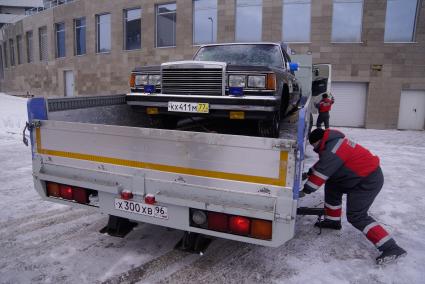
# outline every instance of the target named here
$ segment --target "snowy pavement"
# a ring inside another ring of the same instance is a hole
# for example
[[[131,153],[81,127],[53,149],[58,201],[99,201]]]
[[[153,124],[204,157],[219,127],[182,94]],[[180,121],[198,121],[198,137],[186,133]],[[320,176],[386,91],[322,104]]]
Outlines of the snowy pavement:
[[[268,248],[220,239],[213,242],[203,256],[195,255],[173,250],[175,244],[181,236],[181,232],[147,224],[141,224],[123,240],[98,233],[107,221],[107,217],[84,209],[77,209],[41,200],[33,188],[30,150],[23,145],[21,133],[26,119],[26,100],[0,94],[0,283],[232,283],[425,283],[425,132],[386,130],[340,129],[354,140],[367,147],[380,157],[386,183],[369,212],[393,234],[399,244],[408,251],[408,255],[396,263],[382,267],[375,266],[374,260],[378,253],[359,231],[350,226],[344,217],[342,231],[323,231],[321,236],[313,225],[315,217],[302,217],[298,220],[295,238],[279,248]],[[323,197],[323,189],[301,200],[301,206],[321,205]],[[317,155],[308,147],[306,164],[313,164]]]

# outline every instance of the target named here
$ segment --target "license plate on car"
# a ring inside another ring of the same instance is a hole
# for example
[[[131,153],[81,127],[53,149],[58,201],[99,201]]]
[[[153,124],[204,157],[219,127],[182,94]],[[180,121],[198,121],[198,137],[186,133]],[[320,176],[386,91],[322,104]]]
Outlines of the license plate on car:
[[[115,209],[147,216],[164,219],[168,219],[168,216],[167,207],[151,205],[143,203],[126,200],[116,198],[115,201]]]
[[[179,112],[200,113],[209,113],[209,104],[207,103],[203,103],[183,102],[168,102],[168,111],[175,112]]]

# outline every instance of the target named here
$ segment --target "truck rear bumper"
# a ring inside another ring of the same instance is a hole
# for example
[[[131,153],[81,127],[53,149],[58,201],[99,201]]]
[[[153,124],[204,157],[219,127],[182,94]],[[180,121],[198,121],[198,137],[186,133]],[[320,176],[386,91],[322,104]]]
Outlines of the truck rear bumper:
[[[192,232],[239,241],[267,246],[276,247],[281,245],[293,237],[294,231],[296,201],[292,200],[292,192],[284,190],[278,194],[258,192],[258,193],[230,190],[190,184],[190,182],[180,181],[173,178],[167,180],[147,179],[143,176],[132,176],[96,170],[83,169],[46,163],[47,161],[39,156],[34,159],[34,182],[37,192],[46,200],[73,206],[90,208],[102,213],[125,218],[138,222],[149,223]],[[194,227],[190,225],[190,209],[197,209],[272,221],[273,232],[271,240],[264,240]],[[133,200],[137,202],[143,202],[146,193],[154,194],[156,198],[156,205],[166,207],[168,211],[168,219],[161,219],[115,209],[115,199],[120,197],[120,191],[123,187],[132,190],[134,195]],[[98,206],[87,206],[63,199],[48,197],[46,192],[46,181],[94,190],[98,191]]]
[[[276,97],[272,96],[245,96],[241,97],[219,96],[197,96],[193,95],[187,96],[181,95],[161,94],[135,93],[131,93],[126,96],[127,105],[136,105],[150,107],[168,108],[168,101],[179,102],[209,103],[209,109],[215,111],[232,111],[273,112],[279,109],[280,100]]]

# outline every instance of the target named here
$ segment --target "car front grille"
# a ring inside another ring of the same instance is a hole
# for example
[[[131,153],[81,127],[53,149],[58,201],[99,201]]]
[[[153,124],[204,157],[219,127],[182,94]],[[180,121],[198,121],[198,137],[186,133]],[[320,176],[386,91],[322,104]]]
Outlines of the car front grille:
[[[202,95],[221,96],[222,94],[223,74],[221,68],[211,68],[171,69],[162,69],[162,94],[169,94],[192,95]]]

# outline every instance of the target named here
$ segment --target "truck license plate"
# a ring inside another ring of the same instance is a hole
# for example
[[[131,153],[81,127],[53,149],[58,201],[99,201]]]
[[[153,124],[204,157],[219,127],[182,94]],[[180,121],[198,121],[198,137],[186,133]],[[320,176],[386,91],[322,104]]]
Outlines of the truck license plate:
[[[203,103],[183,102],[170,102],[172,101],[168,102],[168,111],[175,112],[180,112],[199,113],[209,113],[209,104],[207,103]]]
[[[164,219],[168,219],[168,216],[167,207],[151,205],[132,201],[115,198],[115,209],[147,216]]]

